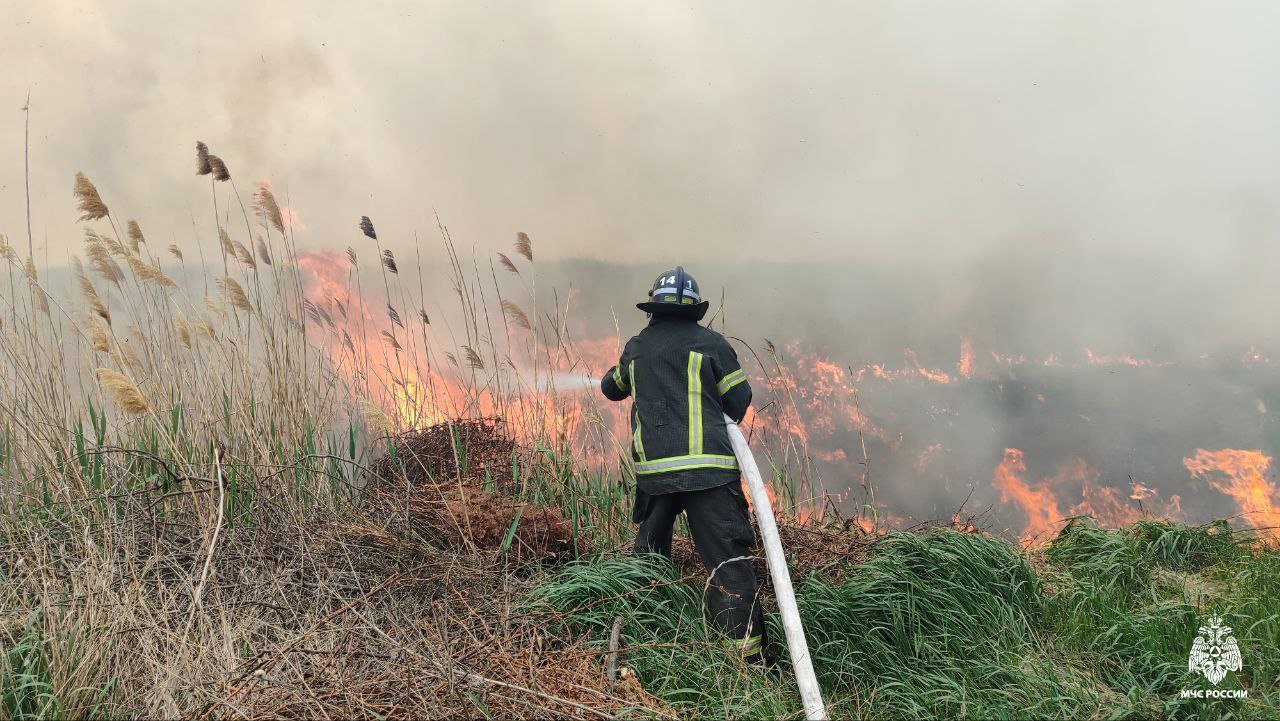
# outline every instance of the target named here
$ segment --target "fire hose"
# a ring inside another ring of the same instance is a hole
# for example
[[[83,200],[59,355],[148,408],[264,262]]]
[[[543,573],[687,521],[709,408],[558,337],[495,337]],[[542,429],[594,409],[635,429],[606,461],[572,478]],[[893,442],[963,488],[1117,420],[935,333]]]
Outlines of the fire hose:
[[[813,668],[783,548],[769,498],[762,478],[747,440],[736,423],[726,415],[725,419],[730,441],[741,471],[746,481],[759,528],[792,662],[807,720],[824,720],[828,718]]]

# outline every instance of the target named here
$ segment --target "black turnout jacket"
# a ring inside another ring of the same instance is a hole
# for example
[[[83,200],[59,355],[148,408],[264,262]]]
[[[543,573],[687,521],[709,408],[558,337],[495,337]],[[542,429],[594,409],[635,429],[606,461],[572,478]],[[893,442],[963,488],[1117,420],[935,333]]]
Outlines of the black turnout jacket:
[[[724,420],[725,413],[739,423],[750,405],[752,392],[734,350],[722,335],[692,320],[655,314],[646,328],[628,341],[618,364],[608,370],[601,382],[602,391],[609,400],[620,401],[631,396],[632,453],[639,491],[651,495],[710,489],[739,479],[739,472]]]

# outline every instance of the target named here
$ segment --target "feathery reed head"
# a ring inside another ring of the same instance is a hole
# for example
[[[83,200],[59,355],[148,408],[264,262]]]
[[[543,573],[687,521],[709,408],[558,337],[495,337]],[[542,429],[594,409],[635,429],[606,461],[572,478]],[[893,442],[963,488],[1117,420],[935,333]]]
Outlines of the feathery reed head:
[[[368,216],[362,216],[359,226],[365,236],[369,237],[371,239],[377,240],[377,236],[373,224]]]
[[[244,265],[249,269],[256,270],[256,265],[253,254],[248,248],[238,241],[233,241],[234,253],[235,257]]]
[[[421,322],[425,325],[430,325],[430,320],[428,315],[424,309],[419,309],[419,315]]]
[[[149,407],[141,392],[128,377],[114,370],[106,368],[98,368],[97,375],[100,383],[104,389],[108,391],[116,404],[127,413],[135,415],[146,412]]]
[[[390,416],[379,406],[366,399],[361,398],[359,402],[360,403],[361,413],[369,430],[381,435],[389,435],[392,431],[392,422]]]
[[[144,261],[136,255],[129,255],[127,259],[131,269],[138,281],[169,288],[176,288],[177,284],[162,272],[159,268]]]
[[[77,172],[73,192],[78,202],[78,208],[81,212],[80,221],[87,221],[96,220],[108,215],[109,211],[94,185],[82,172]]]
[[[213,177],[216,181],[222,182],[230,180],[231,176],[225,163],[218,155],[208,154],[207,161],[211,169]]]
[[[222,227],[218,227],[218,234],[221,246],[224,256],[230,256],[234,257],[236,253],[235,245],[226,230]]]
[[[380,332],[384,342],[393,347],[397,351],[404,350],[393,334],[385,330]]]
[[[89,336],[91,345],[94,351],[105,353],[110,351],[110,340],[108,334],[101,324],[91,318],[88,323]]]
[[[391,250],[387,249],[388,250],[383,250],[382,261],[387,270],[394,274],[398,274],[398,267]]]
[[[271,266],[272,264],[272,259],[267,246],[264,240],[261,236],[257,236],[255,240],[255,248],[257,252],[258,258],[264,265]]]
[[[500,262],[508,271],[514,274],[520,274],[518,269],[507,255],[501,252],[497,253]]]
[[[519,306],[509,299],[502,299],[501,306],[505,314],[509,317],[516,323],[527,330],[532,328],[530,322],[527,316]]]
[[[528,235],[523,232],[518,232],[515,247],[516,251],[532,263],[533,258],[531,241]]]
[[[353,248],[349,246],[347,249],[347,255],[350,263],[353,267],[357,266],[357,258],[356,253]]]
[[[285,232],[282,214],[270,186],[264,182],[258,182],[254,197],[254,207],[258,214],[264,221],[268,222],[282,234]]]
[[[177,260],[182,261],[183,259],[183,255],[181,250],[176,243],[172,243],[167,246],[167,251],[173,255]]]
[[[201,141],[197,141],[196,145],[197,159],[197,175],[207,175],[212,174],[213,170],[209,161],[209,154],[208,149],[205,143]]]
[[[131,251],[136,254],[140,252],[140,244],[145,242],[145,238],[141,229],[136,220],[129,220],[127,224],[127,237],[129,238]]]
[[[236,309],[246,312],[252,312],[252,306],[243,288],[239,283],[229,276],[224,276],[217,279],[216,283],[222,288],[224,295],[229,303]]]

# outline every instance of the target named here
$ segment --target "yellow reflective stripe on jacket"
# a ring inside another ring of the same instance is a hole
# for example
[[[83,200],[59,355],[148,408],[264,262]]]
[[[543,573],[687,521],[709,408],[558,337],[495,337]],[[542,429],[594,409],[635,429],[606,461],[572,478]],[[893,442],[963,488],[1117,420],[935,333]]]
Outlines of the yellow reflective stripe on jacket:
[[[633,434],[633,446],[637,456],[642,463],[646,459],[642,436],[642,425],[637,405],[633,405],[636,420],[635,423],[635,430]],[[637,403],[636,399],[637,395],[635,380],[635,361],[631,360],[628,366],[628,373],[630,380],[631,392],[633,404]]]
[[[731,649],[740,651],[743,656],[750,656],[760,652],[762,648],[763,637],[761,633],[742,639],[728,639],[724,641],[724,645]]]
[[[621,373],[620,367],[615,366],[613,374],[613,379],[617,387],[624,391],[628,390],[630,386]]]
[[[701,455],[703,447],[702,409],[701,398],[702,393],[700,372],[703,354],[691,351],[688,360],[688,417],[689,455]]]
[[[738,369],[724,376],[717,385],[720,395],[724,395],[732,388],[741,383],[746,381],[745,373],[742,369]]]
[[[735,456],[706,454],[670,457],[638,462],[636,466],[636,474],[643,475],[672,471],[702,468],[714,468],[737,469],[737,461]]]

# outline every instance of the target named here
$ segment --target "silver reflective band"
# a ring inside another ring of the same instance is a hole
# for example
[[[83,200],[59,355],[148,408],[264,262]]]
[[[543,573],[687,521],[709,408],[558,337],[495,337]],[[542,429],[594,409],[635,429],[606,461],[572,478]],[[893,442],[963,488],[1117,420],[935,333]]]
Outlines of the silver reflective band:
[[[714,468],[737,469],[737,460],[735,456],[727,455],[698,454],[693,455],[663,458],[640,462],[636,463],[636,474],[643,475],[669,471],[702,468]]]
[[[679,289],[674,287],[665,287],[653,290],[650,294],[651,297],[663,294],[679,294]],[[697,301],[701,300],[700,296],[697,292],[690,289],[685,289],[683,293],[684,297],[690,297]]]

